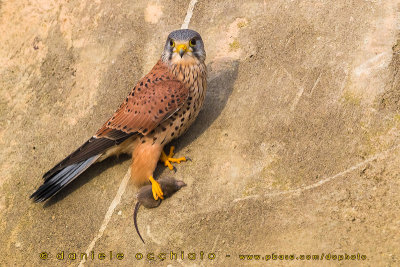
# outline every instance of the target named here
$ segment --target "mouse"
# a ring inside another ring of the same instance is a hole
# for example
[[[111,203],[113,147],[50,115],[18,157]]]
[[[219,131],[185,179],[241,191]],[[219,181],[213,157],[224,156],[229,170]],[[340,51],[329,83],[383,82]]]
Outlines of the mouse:
[[[145,243],[139,231],[137,223],[137,217],[138,211],[141,205],[147,208],[154,208],[158,207],[161,203],[162,199],[155,200],[153,196],[152,189],[152,185],[148,185],[141,187],[137,195],[137,202],[135,206],[133,217],[136,230],[138,235],[144,244]],[[164,199],[168,198],[178,191],[186,185],[183,181],[175,179],[171,177],[165,177],[157,180],[159,183],[164,194]]]

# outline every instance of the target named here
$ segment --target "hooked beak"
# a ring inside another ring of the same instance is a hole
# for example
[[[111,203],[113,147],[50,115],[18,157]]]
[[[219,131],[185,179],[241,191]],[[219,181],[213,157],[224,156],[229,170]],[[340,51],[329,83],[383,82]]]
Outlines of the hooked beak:
[[[186,51],[187,52],[189,51],[186,45],[185,44],[181,44],[176,47],[176,51],[180,56],[182,58]]]

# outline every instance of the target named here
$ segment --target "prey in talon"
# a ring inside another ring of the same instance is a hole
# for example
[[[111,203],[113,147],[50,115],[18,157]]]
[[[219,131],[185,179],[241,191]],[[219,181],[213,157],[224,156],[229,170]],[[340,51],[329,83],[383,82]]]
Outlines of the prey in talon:
[[[161,199],[154,200],[151,184],[141,188],[137,195],[138,200],[135,207],[133,216],[134,222],[135,227],[138,234],[143,243],[145,243],[139,231],[137,223],[137,216],[140,205],[142,205],[147,208],[154,208],[158,207],[161,203]],[[178,191],[183,187],[187,185],[184,182],[170,177],[161,178],[158,182],[163,192],[165,199],[171,196]]]
[[[53,196],[78,177],[92,165],[114,155],[125,154],[132,154],[131,179],[138,188],[150,183],[154,200],[163,199],[165,195],[162,187],[153,176],[157,163],[160,159],[169,169],[174,170],[173,164],[188,161],[186,157],[173,158],[173,146],[168,155],[162,150],[166,144],[182,135],[194,121],[198,115],[205,99],[207,84],[207,71],[205,63],[206,54],[203,41],[199,33],[193,30],[181,29],[170,33],[166,39],[161,57],[149,73],[142,78],[130,92],[116,111],[103,125],[100,129],[81,146],[43,175],[44,182],[31,196],[35,202],[42,202]],[[143,45],[142,53],[153,50]],[[81,91],[83,98],[86,91]]]

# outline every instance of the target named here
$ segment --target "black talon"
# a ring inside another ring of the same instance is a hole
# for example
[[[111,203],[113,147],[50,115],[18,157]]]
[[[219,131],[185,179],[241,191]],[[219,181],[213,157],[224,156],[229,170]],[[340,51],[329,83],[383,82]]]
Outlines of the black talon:
[[[192,161],[192,159],[188,157],[186,157],[186,161]]]
[[[174,165],[173,168],[174,173],[178,172],[177,171],[176,167]]]

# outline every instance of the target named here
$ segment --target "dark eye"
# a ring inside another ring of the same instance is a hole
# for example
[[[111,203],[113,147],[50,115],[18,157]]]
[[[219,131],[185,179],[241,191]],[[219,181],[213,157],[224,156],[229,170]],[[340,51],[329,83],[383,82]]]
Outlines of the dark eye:
[[[175,42],[171,39],[169,44],[170,44],[171,47],[174,47],[175,46]]]
[[[196,40],[195,39],[191,39],[189,43],[190,46],[192,47],[196,45]]]

